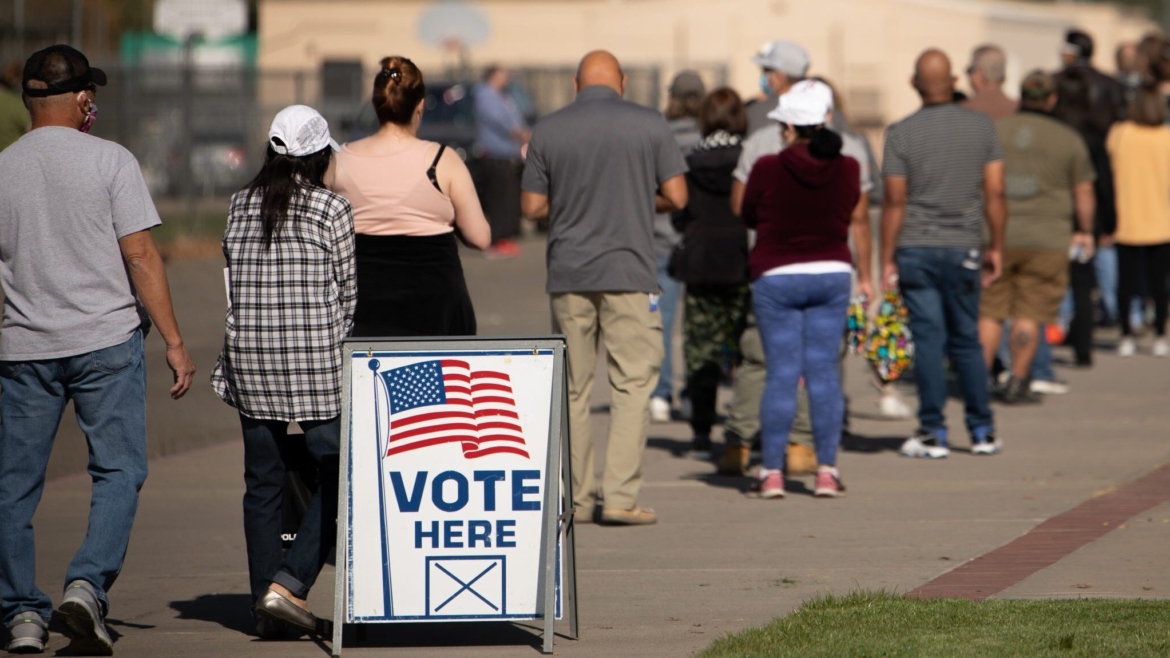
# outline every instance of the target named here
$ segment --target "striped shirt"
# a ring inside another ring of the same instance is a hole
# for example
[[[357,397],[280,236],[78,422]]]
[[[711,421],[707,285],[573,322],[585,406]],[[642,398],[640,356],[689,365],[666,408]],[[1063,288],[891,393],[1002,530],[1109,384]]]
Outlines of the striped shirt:
[[[352,328],[356,294],[354,218],[349,201],[322,188],[312,188],[296,196],[289,204],[288,216],[269,246],[264,245],[260,194],[250,195],[247,189],[233,195],[222,247],[228,264],[229,296],[223,349],[211,376],[212,384],[219,397],[250,418],[283,421],[326,420],[338,416],[341,408],[342,342]]]
[[[979,249],[983,242],[984,200],[983,196],[984,168],[988,163],[1004,160],[1004,155],[994,123],[984,114],[949,104],[927,106],[887,129],[883,162],[883,175],[888,178],[905,178],[907,187],[907,206],[898,246]]]

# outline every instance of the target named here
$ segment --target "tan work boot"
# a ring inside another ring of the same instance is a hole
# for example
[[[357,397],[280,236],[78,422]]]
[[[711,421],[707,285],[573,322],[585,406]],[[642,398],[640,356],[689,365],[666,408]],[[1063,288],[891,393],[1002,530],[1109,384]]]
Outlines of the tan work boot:
[[[817,472],[817,460],[814,451],[805,445],[790,442],[787,447],[786,472],[789,476],[813,474]]]
[[[750,460],[750,446],[741,445],[725,445],[718,467],[719,475],[740,476],[744,475],[749,464]]]

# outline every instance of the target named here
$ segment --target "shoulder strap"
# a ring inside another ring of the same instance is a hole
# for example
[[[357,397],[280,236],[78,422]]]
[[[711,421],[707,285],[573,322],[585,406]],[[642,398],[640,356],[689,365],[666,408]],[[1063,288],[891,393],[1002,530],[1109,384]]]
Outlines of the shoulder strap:
[[[443,192],[437,180],[437,166],[446,148],[446,144],[441,144],[439,149],[431,165],[427,170],[426,174],[431,183],[438,191]]]

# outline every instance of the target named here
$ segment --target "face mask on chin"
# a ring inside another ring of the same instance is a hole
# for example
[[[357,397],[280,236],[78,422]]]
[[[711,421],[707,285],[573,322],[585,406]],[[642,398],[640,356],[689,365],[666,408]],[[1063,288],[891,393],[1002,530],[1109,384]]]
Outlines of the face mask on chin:
[[[90,101],[87,112],[82,124],[78,129],[83,133],[89,133],[97,119],[98,109],[96,102]]]

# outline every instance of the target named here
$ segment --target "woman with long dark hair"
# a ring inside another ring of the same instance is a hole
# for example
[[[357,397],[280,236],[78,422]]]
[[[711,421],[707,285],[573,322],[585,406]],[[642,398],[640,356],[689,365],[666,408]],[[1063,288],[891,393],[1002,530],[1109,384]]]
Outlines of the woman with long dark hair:
[[[423,113],[426,91],[421,71],[407,57],[384,57],[373,84],[373,104],[381,125],[376,134],[342,146],[325,180],[330,189],[346,197],[354,206],[359,289],[353,335],[366,337],[475,335],[475,315],[465,281],[456,243],[456,228],[465,243],[482,251],[491,245],[491,233],[467,168],[459,156],[442,145],[417,138]]]
[[[842,138],[823,124],[831,107],[831,91],[821,83],[802,84],[780,98],[778,108],[768,115],[781,124],[785,148],[779,155],[765,156],[754,165],[745,189],[742,216],[746,224],[757,229],[757,240],[749,257],[753,308],[764,345],[767,375],[761,418],[763,465],[754,486],[762,498],[784,497],[784,472],[789,430],[795,417],[798,382],[803,375],[807,389],[818,468],[814,494],[819,497],[835,497],[844,493],[836,463],[844,413],[844,400],[837,363],[851,291],[852,258],[848,243],[851,226],[859,236],[868,236],[868,216],[862,205],[858,161],[842,154]],[[858,262],[858,289],[867,293],[871,290],[870,262]],[[859,261],[869,261],[869,248],[859,249]]]
[[[232,198],[223,245],[226,260],[229,297],[223,349],[211,377],[217,395],[238,410],[243,432],[245,472],[244,521],[252,599],[259,637],[270,639],[315,631],[317,623],[305,600],[334,544],[340,426],[342,362],[341,344],[352,328],[356,296],[352,210],[348,200],[324,188],[323,178],[336,147],[324,118],[307,106],[290,106],[277,114],[270,129],[266,163],[253,181]],[[295,540],[287,553],[281,550],[281,510],[291,421],[302,428],[308,454],[318,470],[320,486],[309,502]]]
[[[673,215],[674,227],[683,237],[673,253],[670,275],[685,284],[684,350],[687,372],[687,387],[692,404],[691,424],[693,435],[691,450],[707,458],[712,448],[710,433],[716,419],[716,396],[719,382],[737,359],[739,338],[744,329],[749,296],[747,273],[748,235],[744,222],[731,211],[730,200],[732,175],[742,151],[741,142],[748,126],[744,105],[738,94],[730,88],[720,88],[705,97],[699,107],[699,122],[702,138],[687,157],[688,206]]]

